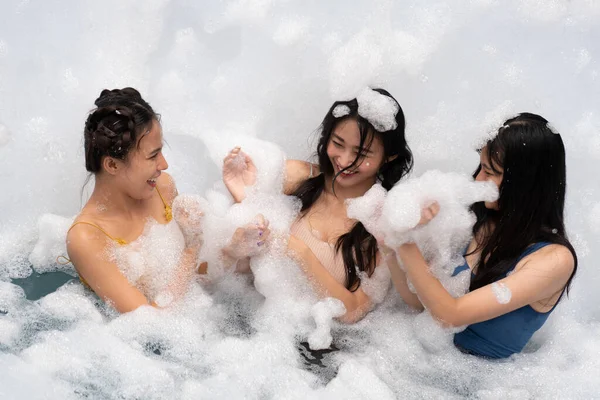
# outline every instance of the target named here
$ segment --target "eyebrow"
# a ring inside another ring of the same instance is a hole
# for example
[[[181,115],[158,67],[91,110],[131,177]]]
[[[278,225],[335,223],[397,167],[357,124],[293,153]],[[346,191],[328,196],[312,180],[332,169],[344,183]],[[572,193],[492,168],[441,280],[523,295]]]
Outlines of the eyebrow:
[[[150,152],[148,155],[151,156],[161,151],[163,147],[164,146],[161,146],[157,148]]]
[[[354,146],[355,149],[360,151],[364,153],[374,153],[369,149],[361,148],[358,146]],[[335,133],[332,133],[333,138],[343,143],[345,143],[344,139]]]

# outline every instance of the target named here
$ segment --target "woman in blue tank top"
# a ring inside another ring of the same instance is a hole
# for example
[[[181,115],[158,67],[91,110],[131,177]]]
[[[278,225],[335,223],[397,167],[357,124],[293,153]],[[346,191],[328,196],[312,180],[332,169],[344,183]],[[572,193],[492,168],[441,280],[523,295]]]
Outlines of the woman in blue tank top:
[[[397,265],[390,266],[396,287],[406,302],[416,308],[426,308],[446,326],[468,326],[465,330],[455,335],[454,343],[463,352],[491,358],[504,358],[521,351],[536,330],[540,328],[570,285],[577,268],[577,259],[574,249],[566,237],[563,218],[566,183],[565,150],[561,137],[548,126],[548,121],[536,114],[524,113],[506,121],[496,134],[480,151],[480,163],[474,175],[477,181],[493,181],[500,188],[498,201],[476,203],[471,207],[477,218],[473,231],[473,238],[465,254],[466,264],[456,269],[455,274],[465,269],[471,269],[470,291],[462,297],[453,298],[429,272],[426,262],[415,243],[404,244],[395,251],[407,272],[402,272]],[[437,215],[440,206],[434,204],[423,209],[421,223],[425,224]],[[416,295],[409,291],[406,282],[407,276],[416,290]]]

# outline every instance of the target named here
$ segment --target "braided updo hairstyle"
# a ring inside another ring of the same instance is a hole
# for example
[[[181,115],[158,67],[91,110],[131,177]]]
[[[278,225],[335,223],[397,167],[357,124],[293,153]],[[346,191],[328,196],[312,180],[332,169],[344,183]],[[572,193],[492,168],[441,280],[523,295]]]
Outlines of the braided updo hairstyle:
[[[84,131],[84,143],[86,170],[94,174],[100,172],[102,159],[107,156],[122,160],[126,159],[129,153],[137,143],[139,138],[149,130],[153,120],[159,120],[159,115],[155,113],[151,106],[142,98],[140,93],[135,89],[128,87],[123,89],[103,90],[95,103],[97,108],[91,112],[86,121]]]

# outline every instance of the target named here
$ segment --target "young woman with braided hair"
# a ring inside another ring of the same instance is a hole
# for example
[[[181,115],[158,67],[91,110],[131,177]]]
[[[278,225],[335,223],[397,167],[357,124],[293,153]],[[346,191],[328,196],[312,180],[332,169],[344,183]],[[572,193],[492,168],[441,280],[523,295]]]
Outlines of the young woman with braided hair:
[[[84,139],[86,170],[94,174],[94,191],[68,232],[67,241],[68,254],[82,280],[99,296],[120,312],[127,312],[148,304],[162,306],[183,295],[195,273],[206,268],[205,264],[198,267],[197,258],[202,242],[201,237],[186,226],[186,221],[194,219],[198,215],[186,215],[199,210],[184,210],[174,222],[171,207],[177,194],[174,182],[164,171],[169,166],[162,153],[163,141],[159,117],[135,88],[103,90],[85,124]],[[225,263],[234,263],[236,259],[253,255],[249,250],[248,242],[258,243],[269,235],[266,225],[253,225],[236,230],[228,247],[222,249]],[[152,237],[151,243],[142,239]]]

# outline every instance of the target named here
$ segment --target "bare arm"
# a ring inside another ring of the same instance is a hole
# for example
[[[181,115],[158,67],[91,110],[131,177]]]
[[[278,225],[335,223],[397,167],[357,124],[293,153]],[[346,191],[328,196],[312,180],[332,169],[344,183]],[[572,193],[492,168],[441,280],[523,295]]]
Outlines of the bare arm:
[[[346,323],[353,323],[363,318],[366,313],[370,310],[372,304],[370,299],[361,288],[352,292],[336,281],[333,277],[320,262],[309,248],[299,239],[292,235],[289,242],[288,247],[298,259],[319,297],[333,297],[342,301],[346,309],[346,313],[338,319]]]
[[[111,244],[109,239],[92,227],[84,225],[77,225],[69,234],[67,240],[67,250],[71,260],[79,274],[99,297],[113,305],[116,310],[122,313],[134,310],[140,306],[149,304],[156,306],[147,299],[142,292],[132,285],[120,271],[115,263],[109,260],[106,253],[107,246]],[[176,273],[168,287],[174,299],[181,296],[186,287],[194,267],[196,252],[187,248],[182,257]]]
[[[406,304],[419,311],[423,311],[424,309],[423,305],[416,294],[411,292],[409,288],[406,275],[399,265],[395,252],[391,251],[390,253],[386,253],[385,256],[386,262],[389,269],[394,286]]]
[[[430,274],[427,264],[418,248],[415,244],[403,244],[396,252],[406,268],[408,276],[415,288],[424,306],[437,318],[447,325],[456,326],[467,325],[491,319],[539,301],[551,298],[563,289],[574,268],[574,260],[568,249],[559,245],[549,245],[524,258],[517,266],[514,273],[499,281],[470,292],[460,298],[453,298],[435,277]],[[498,300],[492,289],[492,285],[499,285],[509,289],[511,294],[509,301],[503,304]]]
[[[284,193],[287,195],[291,195],[300,185],[304,181],[311,177],[311,167],[312,169],[312,177],[316,176],[320,174],[319,166],[305,161],[297,160],[286,160],[284,186]]]
[[[245,153],[237,146],[227,155],[223,161],[222,180],[236,203],[240,203],[246,196],[245,188],[256,184],[256,179],[257,171],[252,159],[249,155]],[[311,175],[311,166],[312,168],[312,177],[320,174],[318,165],[311,164],[307,162],[298,160],[286,160],[283,192],[288,195],[292,194],[304,180],[308,179]]]

